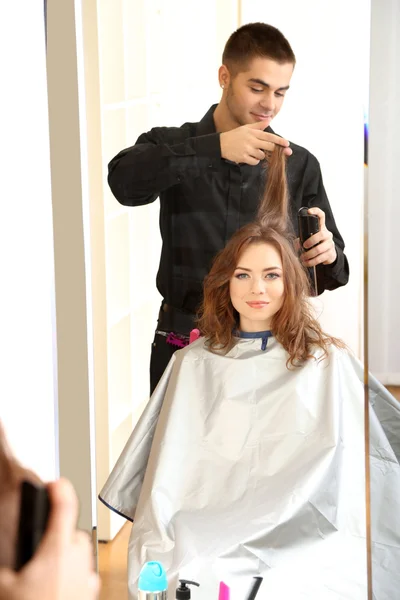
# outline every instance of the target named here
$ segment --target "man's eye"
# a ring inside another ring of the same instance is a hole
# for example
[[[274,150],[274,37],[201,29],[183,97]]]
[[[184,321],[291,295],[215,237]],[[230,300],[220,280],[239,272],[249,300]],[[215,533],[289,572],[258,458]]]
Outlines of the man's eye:
[[[252,91],[258,93],[264,91],[261,89],[251,88]]]

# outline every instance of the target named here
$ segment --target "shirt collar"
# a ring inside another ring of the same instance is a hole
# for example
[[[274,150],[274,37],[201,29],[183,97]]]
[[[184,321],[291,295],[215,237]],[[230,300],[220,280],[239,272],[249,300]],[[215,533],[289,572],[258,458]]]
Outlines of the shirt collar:
[[[253,332],[235,331],[235,335],[238,337],[248,339],[253,339],[257,338],[270,337],[274,334],[269,330],[264,330],[266,331]]]
[[[215,110],[218,105],[214,103],[210,108],[197,125],[197,134],[198,136],[216,133],[215,122],[214,124],[213,114]]]
[[[268,339],[273,336],[272,332],[269,330],[257,332],[247,332],[239,331],[235,330],[234,335],[240,338],[245,339],[262,339],[261,350],[265,351],[266,347],[267,347]]]

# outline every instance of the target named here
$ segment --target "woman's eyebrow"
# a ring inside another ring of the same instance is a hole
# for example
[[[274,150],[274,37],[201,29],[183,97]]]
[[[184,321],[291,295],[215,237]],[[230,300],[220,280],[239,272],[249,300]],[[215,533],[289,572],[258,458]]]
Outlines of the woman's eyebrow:
[[[274,266],[270,267],[263,269],[263,272],[274,270],[283,270],[279,267],[277,266]],[[251,269],[239,266],[235,268],[238,269],[249,272],[253,272],[252,271]]]

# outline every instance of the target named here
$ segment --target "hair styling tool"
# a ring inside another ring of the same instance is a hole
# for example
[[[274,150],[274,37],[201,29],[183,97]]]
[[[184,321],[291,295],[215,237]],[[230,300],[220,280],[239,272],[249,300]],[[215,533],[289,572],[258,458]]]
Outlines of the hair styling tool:
[[[313,235],[319,232],[319,219],[317,215],[312,215],[308,213],[308,208],[302,207],[298,212],[298,220],[299,236],[301,247],[303,251],[305,250],[303,245],[305,241]],[[318,294],[317,284],[316,267],[314,266],[309,268],[308,267],[308,271],[314,291],[313,295],[317,296]]]

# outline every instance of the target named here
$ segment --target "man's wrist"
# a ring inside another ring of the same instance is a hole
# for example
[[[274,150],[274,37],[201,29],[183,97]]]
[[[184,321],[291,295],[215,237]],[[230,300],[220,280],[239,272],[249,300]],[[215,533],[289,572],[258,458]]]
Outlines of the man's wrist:
[[[338,249],[336,245],[335,244],[336,252],[336,258],[332,263],[323,265],[325,268],[329,269],[330,272],[332,276],[334,276],[336,272],[340,272],[344,266],[344,256],[342,251],[338,250]]]
[[[220,133],[213,133],[193,138],[193,147],[198,157],[199,156],[204,156],[212,158],[221,158],[221,150]]]

